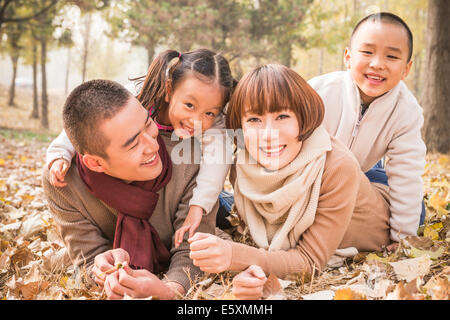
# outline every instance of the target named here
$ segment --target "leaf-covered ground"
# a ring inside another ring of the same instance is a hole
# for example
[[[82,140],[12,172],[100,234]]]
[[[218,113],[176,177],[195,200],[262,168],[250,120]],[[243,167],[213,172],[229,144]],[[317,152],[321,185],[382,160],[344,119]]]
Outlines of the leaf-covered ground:
[[[40,181],[48,139],[24,132],[0,129],[0,299],[104,299],[105,295],[88,281],[84,272],[71,266],[64,246],[58,234],[56,226],[47,207]],[[450,239],[449,199],[450,195],[449,174],[450,161],[447,155],[428,155],[426,171],[424,178],[427,213],[425,226],[418,230],[419,236],[407,238],[394,253],[380,252],[360,253],[352,259],[348,259],[340,266],[326,269],[323,273],[310,276],[300,274],[281,281],[271,274],[265,289],[265,299],[450,299],[449,277]],[[208,275],[193,282],[193,288],[181,299],[233,299],[230,289],[232,273],[225,272],[217,275]],[[231,235],[236,241],[246,241],[246,230],[236,226]]]

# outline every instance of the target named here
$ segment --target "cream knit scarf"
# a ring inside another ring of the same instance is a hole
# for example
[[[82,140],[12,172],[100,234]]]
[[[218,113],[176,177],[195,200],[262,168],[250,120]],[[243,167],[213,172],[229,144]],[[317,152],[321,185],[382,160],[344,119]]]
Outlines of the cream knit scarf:
[[[270,251],[293,248],[297,245],[301,234],[313,223],[318,203],[322,175],[326,158],[326,152],[332,149],[329,135],[323,126],[319,126],[307,140],[303,141],[300,153],[291,163],[277,171],[268,171],[258,164],[244,163],[243,159],[251,159],[247,150],[241,150],[237,157],[236,170],[236,181],[234,189],[235,204],[239,214],[246,223],[253,239],[258,246]]]

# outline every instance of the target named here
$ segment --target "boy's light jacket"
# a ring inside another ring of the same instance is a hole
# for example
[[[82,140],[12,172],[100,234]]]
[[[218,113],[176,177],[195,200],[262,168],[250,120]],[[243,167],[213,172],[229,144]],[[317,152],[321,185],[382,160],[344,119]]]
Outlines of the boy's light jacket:
[[[360,119],[361,107],[360,93],[349,71],[337,71],[313,78],[307,82],[316,90],[323,100],[325,107],[324,125],[327,130],[346,145],[356,157],[363,171],[368,171],[381,159],[386,155],[387,159],[385,167],[388,178],[389,188],[391,238],[396,241],[408,235],[416,235],[421,213],[421,204],[423,197],[423,184],[422,175],[424,171],[425,163],[426,147],[421,136],[421,130],[423,123],[423,111],[416,99],[402,80],[391,90],[371,103],[364,116]]]

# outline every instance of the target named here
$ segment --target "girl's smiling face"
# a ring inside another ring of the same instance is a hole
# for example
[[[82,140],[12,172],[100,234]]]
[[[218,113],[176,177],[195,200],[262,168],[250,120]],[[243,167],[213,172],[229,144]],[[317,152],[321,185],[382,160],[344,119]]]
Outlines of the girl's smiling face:
[[[162,116],[161,122],[173,126],[174,130],[178,137],[184,139],[192,137],[195,131],[196,134],[203,132],[211,127],[214,123],[215,119],[220,113],[223,107],[223,90],[217,82],[205,81],[191,74],[186,76],[172,91],[169,84],[165,101],[169,103],[168,112]]]
[[[261,165],[265,168],[272,171],[281,169],[293,161],[297,156],[301,150],[302,142],[298,140],[300,130],[297,118],[292,110],[287,109],[280,112],[267,112],[261,115],[249,112],[245,113],[241,120],[245,144],[245,146],[250,155]]]

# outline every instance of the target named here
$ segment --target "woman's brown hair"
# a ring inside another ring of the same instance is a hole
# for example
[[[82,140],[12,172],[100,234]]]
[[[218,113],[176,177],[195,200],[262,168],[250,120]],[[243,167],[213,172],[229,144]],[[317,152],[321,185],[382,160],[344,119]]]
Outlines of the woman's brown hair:
[[[322,99],[306,81],[297,73],[291,69],[279,64],[270,64],[258,67],[246,74],[239,82],[230,100],[227,115],[227,127],[233,129],[242,128],[241,118],[248,112],[260,115],[266,113],[281,112],[287,109],[293,111],[296,115],[300,131],[299,140],[303,141],[308,138],[317,127],[322,123],[324,115],[324,107]]]

